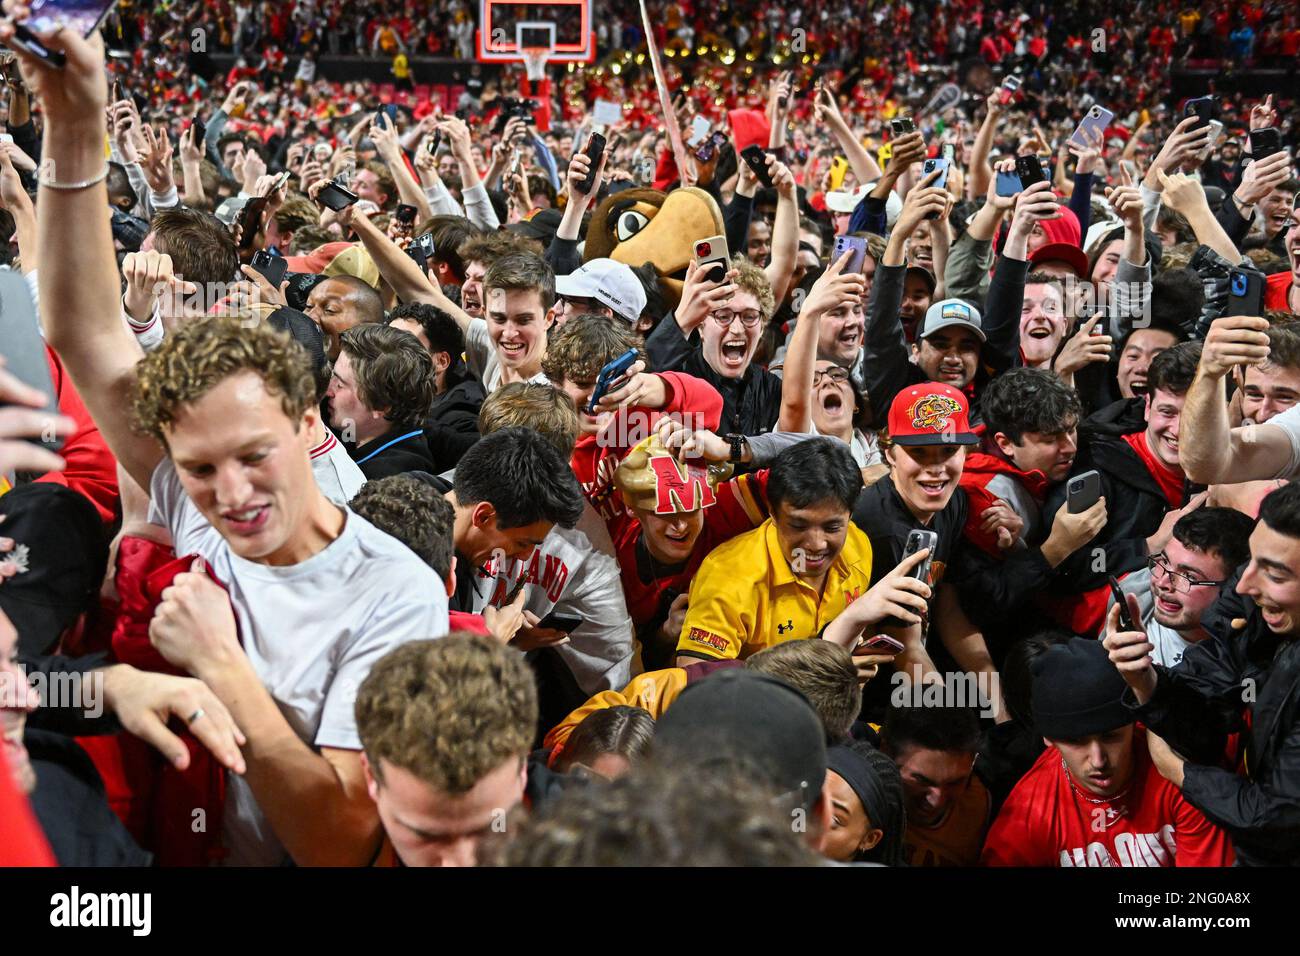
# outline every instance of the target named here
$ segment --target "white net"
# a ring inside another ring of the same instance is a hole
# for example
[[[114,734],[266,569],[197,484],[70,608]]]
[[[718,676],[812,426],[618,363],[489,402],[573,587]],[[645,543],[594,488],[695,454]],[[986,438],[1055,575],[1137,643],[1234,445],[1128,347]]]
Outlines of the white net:
[[[534,48],[524,47],[522,53],[527,77],[530,82],[538,82],[545,78],[545,69],[551,51],[547,48]]]

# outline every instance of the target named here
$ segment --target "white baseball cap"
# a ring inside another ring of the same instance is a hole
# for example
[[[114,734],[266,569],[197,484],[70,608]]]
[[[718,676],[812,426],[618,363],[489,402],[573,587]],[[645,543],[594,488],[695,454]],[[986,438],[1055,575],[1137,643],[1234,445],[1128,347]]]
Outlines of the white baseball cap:
[[[556,277],[555,286],[557,296],[594,299],[609,307],[620,317],[633,324],[638,321],[647,303],[647,295],[641,282],[630,266],[608,258],[596,258],[585,263],[572,273]]]

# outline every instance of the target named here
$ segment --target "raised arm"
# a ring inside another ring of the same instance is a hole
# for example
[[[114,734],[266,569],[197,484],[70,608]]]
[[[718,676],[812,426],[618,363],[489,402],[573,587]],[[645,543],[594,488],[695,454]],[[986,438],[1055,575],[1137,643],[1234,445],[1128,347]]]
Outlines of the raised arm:
[[[796,185],[792,174],[786,165],[769,155],[767,159],[778,197],[777,207],[772,232],[771,260],[765,269],[776,303],[782,302],[791,285],[798,252],[799,217]]]
[[[869,183],[878,180],[883,173],[877,162],[853,134],[838,107],[833,94],[829,88],[819,82],[814,101],[814,111],[816,119],[827,127],[844,153],[855,175],[860,183]]]
[[[787,349],[783,369],[781,410],[777,430],[784,432],[808,432],[812,423],[811,404],[817,358],[817,341],[822,316],[836,311],[860,308],[866,281],[858,273],[841,273],[852,252],[845,252],[838,261],[833,262],[813,286],[799,311],[799,318]]]
[[[369,134],[376,147],[380,157],[385,163],[393,177],[401,202],[417,207],[419,222],[433,216],[428,199],[407,164],[398,141],[396,130],[387,114],[381,114],[383,123],[378,122],[372,123]]]
[[[40,311],[47,341],[59,353],[87,407],[116,458],[139,484],[146,488],[163,452],[157,442],[134,431],[130,412],[135,366],[143,354],[121,318],[119,277],[109,221],[104,152],[106,93],[103,44],[97,33],[87,41],[66,27],[41,38],[46,47],[66,54],[66,66],[59,70],[22,51],[16,53],[25,79],[42,105],[45,123],[37,221],[37,251],[45,267],[39,271]],[[8,43],[14,30],[10,23],[0,24],[0,42]]]
[[[1179,458],[1188,478],[1199,483],[1230,483],[1280,477],[1291,464],[1295,454],[1287,430],[1271,424],[1230,428],[1224,381],[1230,369],[1238,365],[1260,365],[1269,355],[1268,322],[1264,318],[1234,316],[1217,319],[1211,326],[1205,341],[1196,376],[1186,395],[1180,426]]]

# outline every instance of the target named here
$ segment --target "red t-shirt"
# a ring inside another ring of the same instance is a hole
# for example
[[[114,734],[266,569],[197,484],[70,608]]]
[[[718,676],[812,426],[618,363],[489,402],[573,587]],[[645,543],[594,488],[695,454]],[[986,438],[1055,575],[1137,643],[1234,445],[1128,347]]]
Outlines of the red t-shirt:
[[[1123,435],[1124,441],[1130,445],[1141,460],[1163,493],[1171,508],[1181,508],[1183,501],[1185,476],[1181,470],[1172,469],[1155,457],[1146,440],[1146,430]]]
[[[1289,294],[1293,284],[1293,276],[1290,271],[1267,275],[1264,299],[1264,309],[1285,312],[1292,312],[1288,301]]]
[[[1135,728],[1134,755],[1137,765],[1132,784],[1122,796],[1093,803],[1071,779],[1056,747],[1048,747],[1007,798],[985,842],[981,863],[986,866],[1091,867],[1155,867],[1230,866],[1234,855],[1227,836],[1186,800],[1176,786],[1161,776],[1148,754],[1144,729],[1139,725]]]

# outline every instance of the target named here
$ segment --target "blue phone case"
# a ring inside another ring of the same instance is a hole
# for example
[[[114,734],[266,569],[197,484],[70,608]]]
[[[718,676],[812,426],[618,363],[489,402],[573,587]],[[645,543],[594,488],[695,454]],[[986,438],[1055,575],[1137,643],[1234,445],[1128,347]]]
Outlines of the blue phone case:
[[[586,410],[590,414],[595,414],[597,403],[611,390],[613,385],[639,358],[636,349],[631,349],[606,365],[601,371]]]
[[[1009,197],[1014,195],[1022,190],[1022,185],[1018,175],[1013,171],[1009,172],[998,172],[996,179],[996,195],[1004,197]]]

